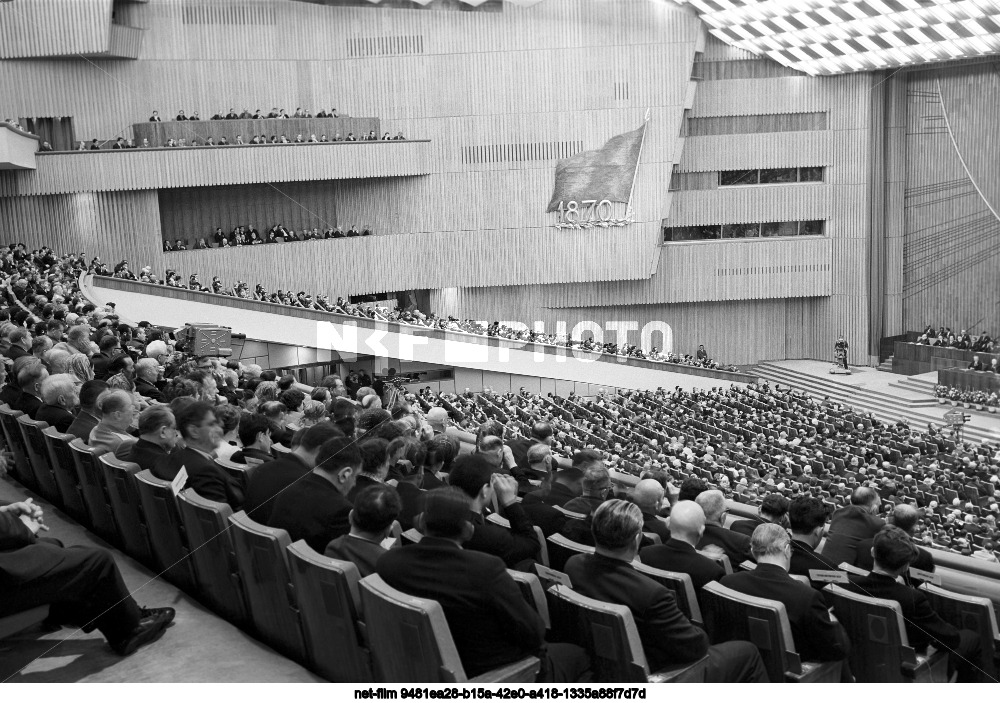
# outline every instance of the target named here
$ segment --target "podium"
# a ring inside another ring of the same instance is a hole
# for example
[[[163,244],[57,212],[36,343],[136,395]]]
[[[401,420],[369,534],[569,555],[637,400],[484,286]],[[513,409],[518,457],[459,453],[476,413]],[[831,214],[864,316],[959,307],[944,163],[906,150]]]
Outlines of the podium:
[[[835,374],[850,375],[851,373],[846,363],[848,346],[846,340],[840,339],[835,343],[834,350],[834,364],[829,371],[830,374]]]

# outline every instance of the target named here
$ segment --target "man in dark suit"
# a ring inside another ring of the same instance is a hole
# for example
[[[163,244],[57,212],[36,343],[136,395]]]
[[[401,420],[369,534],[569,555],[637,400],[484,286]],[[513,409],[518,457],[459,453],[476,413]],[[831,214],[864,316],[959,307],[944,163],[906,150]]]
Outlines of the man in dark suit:
[[[272,461],[275,457],[271,453],[271,448],[273,444],[270,432],[271,426],[267,419],[256,413],[243,412],[240,418],[238,429],[238,436],[242,447],[231,456],[231,461],[244,464],[260,464]],[[250,504],[251,498],[248,493],[246,504]],[[332,438],[332,435],[323,439]],[[318,449],[318,444],[314,449]]]
[[[40,360],[32,358],[34,362],[25,362],[24,367],[17,371],[17,380],[21,393],[9,406],[14,410],[19,410],[33,420],[37,412],[44,403],[40,396],[41,385],[49,374]]]
[[[108,550],[76,546],[65,548],[53,540],[39,540],[36,534],[45,528],[41,509],[28,501],[0,506],[0,582],[3,586],[4,596],[0,608],[1,617],[44,605],[50,605],[50,621],[83,622],[83,631],[100,630],[113,650],[121,656],[128,656],[140,647],[159,638],[175,616],[172,608],[144,609],[131,597],[111,554]]]
[[[170,476],[163,476],[164,480],[172,480],[183,466],[186,470],[188,477],[185,487],[194,489],[197,494],[206,499],[230,505],[234,511],[241,510],[244,498],[242,491],[236,481],[214,462],[214,451],[222,437],[222,430],[212,406],[204,401],[195,401],[180,408],[176,414],[176,425],[185,443],[184,449],[174,453],[170,462]]]
[[[650,669],[655,672],[666,667],[696,661],[707,654],[709,658],[707,680],[711,682],[767,682],[768,678],[759,654],[754,646],[747,642],[729,642],[710,647],[706,633],[692,624],[678,608],[673,593],[664,586],[636,571],[631,564],[636,555],[641,537],[642,515],[638,507],[625,501],[614,499],[604,503],[595,511],[592,522],[595,553],[576,555],[570,558],[565,567],[575,590],[584,596],[608,603],[624,605],[631,610]]]
[[[113,358],[121,352],[121,344],[119,339],[114,334],[108,334],[101,338],[98,344],[100,352],[91,359],[95,377],[106,381],[108,366]]]
[[[838,563],[833,563],[814,549],[822,540],[829,513],[828,507],[820,499],[809,496],[800,496],[791,501],[788,514],[792,543],[789,573],[809,577],[814,588],[822,590],[828,582],[812,580],[810,571],[839,570]]]
[[[804,661],[824,662],[846,660],[848,653],[849,642],[841,626],[831,620],[827,605],[821,592],[791,578],[788,571],[792,550],[791,542],[786,530],[777,524],[765,524],[757,527],[751,539],[751,548],[758,565],[754,571],[742,571],[725,576],[721,581],[721,585],[750,596],[778,601],[784,604],[790,625],[796,651]]]
[[[586,658],[580,648],[563,644],[546,645],[544,640],[545,626],[537,612],[525,599],[499,557],[461,546],[472,537],[475,529],[468,519],[472,503],[463,490],[451,486],[428,492],[423,513],[417,519],[417,526],[424,536],[418,544],[389,551],[379,559],[375,571],[391,586],[409,595],[436,600],[442,608],[466,675],[471,678],[530,656],[538,656],[544,663],[538,677],[539,682],[578,682],[587,669]]]
[[[461,456],[453,462],[449,477],[449,484],[464,491],[471,501],[471,511],[468,519],[474,527],[473,533],[464,545],[468,549],[481,551],[501,557],[509,568],[536,557],[540,548],[533,525],[522,507],[517,501],[517,483],[514,477],[493,473],[493,467],[486,458],[478,454]],[[503,516],[510,522],[510,530],[485,520],[485,509],[492,504],[494,493]]]
[[[694,587],[698,592],[707,583],[720,580],[725,574],[723,567],[713,560],[698,553],[696,547],[702,536],[705,528],[705,516],[700,506],[695,501],[681,501],[676,504],[671,513],[671,523],[670,538],[661,545],[654,545],[643,548],[639,555],[642,563],[657,569],[689,574]]]
[[[881,498],[875,490],[865,485],[854,489],[851,498],[851,504],[836,511],[833,515],[822,553],[826,560],[835,564],[844,562],[853,563],[856,553],[857,545],[862,541],[873,538],[885,523],[878,515],[881,505]]]
[[[892,515],[892,524],[901,529],[912,537],[912,533],[919,519],[919,511],[913,506],[906,503],[901,503],[895,506]],[[857,567],[871,571],[875,565],[872,553],[874,538],[860,542],[857,547],[855,560],[853,564]],[[916,554],[910,566],[924,571],[932,572],[936,569],[932,554],[927,550],[915,545]]]
[[[894,525],[887,525],[878,532],[873,540],[874,568],[867,577],[852,577],[848,589],[866,596],[896,601],[900,605],[910,646],[919,651],[931,644],[949,651],[949,673],[958,671],[958,682],[974,682],[986,680],[976,665],[981,660],[981,644],[977,634],[968,630],[960,630],[943,620],[932,608],[924,593],[917,589],[897,582],[896,578],[906,572],[915,555],[915,549],[908,534]]]
[[[787,515],[789,504],[789,500],[779,493],[772,493],[765,497],[759,508],[759,517],[733,521],[728,529],[750,537],[758,525],[766,523],[775,523],[787,528]]]
[[[139,440],[133,444],[124,444],[114,453],[118,459],[134,463],[156,476],[165,480],[171,472],[172,453],[177,445],[180,437],[174,415],[167,405],[154,405],[143,410],[139,417],[138,424]]]
[[[526,494],[522,502],[526,506],[537,503],[553,506],[563,506],[569,501],[582,494],[583,487],[582,485],[583,473],[581,469],[574,467],[558,470],[553,476],[550,488],[536,491]]]
[[[86,442],[89,438],[91,432],[100,422],[99,412],[96,407],[98,397],[109,387],[105,381],[93,379],[83,383],[80,389],[79,403],[80,408],[73,422],[66,431],[69,434],[82,439]]]
[[[72,413],[78,402],[78,396],[76,388],[75,377],[68,374],[57,374],[48,377],[41,383],[41,393],[44,404],[37,411],[34,420],[46,423],[61,433],[65,433],[72,424],[75,418]]]
[[[361,454],[354,440],[344,437],[336,437],[324,443],[317,454],[315,466],[311,472],[291,484],[277,495],[267,525],[286,530],[293,542],[303,538],[317,553],[323,553],[329,543],[337,538],[350,532],[349,516],[353,506],[346,496],[353,487],[362,463]]]
[[[140,358],[135,365],[135,391],[140,395],[152,401],[159,402],[166,402],[162,393],[156,385],[156,383],[159,378],[159,365],[155,359],[147,358]]]
[[[516,465],[522,468],[527,468],[528,464],[527,459],[527,453],[529,448],[536,444],[544,444],[551,447],[553,435],[553,431],[550,423],[540,421],[533,423],[529,438],[516,438],[507,442],[507,445],[510,449]]]
[[[356,494],[349,517],[351,526],[349,534],[340,536],[329,543],[324,552],[325,556],[355,563],[362,578],[375,573],[377,560],[388,551],[381,544],[389,535],[391,529],[402,507],[399,495],[395,488],[382,484],[378,484],[366,488]]]
[[[708,490],[699,494],[695,500],[704,512],[706,523],[705,530],[702,537],[697,546],[698,550],[704,550],[709,547],[716,547],[728,556],[733,570],[744,561],[752,561],[752,555],[750,549],[750,540],[747,536],[727,529],[723,526],[726,512],[724,495],[718,490]]]
[[[292,447],[292,451],[263,463],[256,468],[250,479],[246,494],[245,509],[250,517],[261,524],[269,524],[269,519],[274,506],[274,499],[286,488],[307,475],[315,467],[319,450],[325,442],[344,435],[333,423],[320,423],[304,430],[298,444]],[[242,437],[256,430],[255,435],[267,431],[267,420],[258,414],[247,418],[241,418],[240,432]],[[264,421],[263,426],[253,417]]]
[[[10,347],[5,355],[12,360],[16,361],[17,359],[30,354],[29,350],[31,349],[32,339],[30,332],[26,329],[22,328],[16,328],[7,336],[11,343]]]

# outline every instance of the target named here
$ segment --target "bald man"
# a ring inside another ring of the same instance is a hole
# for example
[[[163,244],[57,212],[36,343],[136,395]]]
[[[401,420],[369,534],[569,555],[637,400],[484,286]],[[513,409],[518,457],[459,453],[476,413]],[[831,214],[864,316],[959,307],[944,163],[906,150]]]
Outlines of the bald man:
[[[643,518],[643,532],[655,534],[659,537],[662,544],[670,539],[671,534],[665,521],[658,517],[658,512],[662,505],[665,493],[663,486],[657,481],[653,479],[642,479],[633,489],[630,496],[631,501],[641,509]]]
[[[695,500],[705,513],[705,530],[697,548],[703,550],[709,547],[717,547],[728,556],[731,565],[733,569],[745,561],[753,561],[750,546],[750,538],[743,534],[724,528],[725,513],[727,512],[724,495],[720,490],[708,490],[699,494]]]
[[[724,574],[723,568],[716,562],[698,553],[695,547],[701,539],[705,529],[705,515],[701,507],[694,501],[680,501],[672,509],[670,521],[670,538],[661,545],[655,545],[642,549],[639,554],[641,562],[654,568],[688,574],[691,578],[697,592],[707,583],[721,579]]]
[[[917,508],[909,504],[902,503],[895,506],[891,518],[891,523],[911,536],[920,517],[920,513]],[[874,567],[874,560],[872,553],[874,538],[858,542],[854,563],[855,566],[871,571]],[[917,546],[917,555],[911,563],[910,567],[930,572],[935,571],[935,564],[931,553],[927,550]]]

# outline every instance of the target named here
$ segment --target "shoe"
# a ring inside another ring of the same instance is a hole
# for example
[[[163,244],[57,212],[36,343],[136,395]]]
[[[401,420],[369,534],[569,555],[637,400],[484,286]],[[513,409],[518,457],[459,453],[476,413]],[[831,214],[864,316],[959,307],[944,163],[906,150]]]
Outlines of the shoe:
[[[176,611],[172,608],[162,608],[148,609],[142,608],[140,622],[129,636],[122,640],[111,645],[113,650],[121,656],[127,656],[135,652],[139,647],[152,642],[159,638],[174,618]]]

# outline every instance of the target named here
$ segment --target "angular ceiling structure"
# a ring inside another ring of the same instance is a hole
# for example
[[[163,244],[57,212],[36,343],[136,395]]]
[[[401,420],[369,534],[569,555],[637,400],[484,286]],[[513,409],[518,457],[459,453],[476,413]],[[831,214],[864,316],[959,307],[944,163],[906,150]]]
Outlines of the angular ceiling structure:
[[[828,75],[893,68],[1000,54],[1000,0],[673,0],[694,7],[713,35],[733,46],[750,51],[811,75]]]

